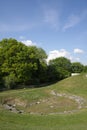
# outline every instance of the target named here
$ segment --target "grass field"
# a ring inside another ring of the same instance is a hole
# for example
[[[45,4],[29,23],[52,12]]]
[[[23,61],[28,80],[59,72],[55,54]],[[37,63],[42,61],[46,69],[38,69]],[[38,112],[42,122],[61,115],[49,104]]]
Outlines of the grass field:
[[[61,81],[57,83],[46,87],[29,89],[12,90],[3,92],[0,92],[0,130],[87,130],[87,78],[85,74],[81,74],[81,75],[70,77]],[[22,109],[22,113],[21,114],[17,111]],[[4,105],[8,105],[7,107]]]

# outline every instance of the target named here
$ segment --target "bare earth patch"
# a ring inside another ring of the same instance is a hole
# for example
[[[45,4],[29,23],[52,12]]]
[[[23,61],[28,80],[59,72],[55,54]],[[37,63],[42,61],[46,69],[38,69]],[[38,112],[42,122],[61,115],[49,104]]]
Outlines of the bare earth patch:
[[[86,102],[84,98],[83,100],[83,98],[79,96],[73,95],[62,93],[58,93],[52,90],[50,93],[51,95],[51,97],[38,100],[39,101],[33,101],[31,102],[25,101],[18,99],[14,99],[10,98],[5,100],[3,105],[4,107],[4,108],[16,113],[23,113],[38,114],[44,115],[51,114],[65,114],[72,113],[76,112],[82,108],[86,108],[86,106],[84,106],[85,102]]]

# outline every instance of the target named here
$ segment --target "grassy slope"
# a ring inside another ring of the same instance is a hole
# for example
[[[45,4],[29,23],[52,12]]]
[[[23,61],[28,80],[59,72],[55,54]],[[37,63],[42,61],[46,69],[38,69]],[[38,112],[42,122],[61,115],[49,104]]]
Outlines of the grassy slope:
[[[83,75],[75,76],[71,77],[63,80],[57,84],[56,83],[54,88],[59,91],[70,93],[74,94],[79,95],[87,96],[87,78],[85,74],[81,74]]]
[[[77,112],[78,113],[68,114],[48,115],[36,115],[24,114],[22,115],[13,113],[3,109],[4,108],[0,107],[0,130],[49,130],[47,129],[52,130],[87,130],[87,110],[85,109],[83,109]],[[0,93],[0,102],[2,102],[5,100],[3,99],[9,97],[18,98],[31,102],[33,101],[33,102],[40,99],[48,98],[52,95],[50,95],[51,90],[53,90],[59,93],[59,92],[64,93],[72,94],[84,97],[87,101],[87,79],[85,75],[78,75],[80,76],[71,77],[64,80],[60,82],[50,86],[36,89],[32,89],[18,90],[3,92]]]

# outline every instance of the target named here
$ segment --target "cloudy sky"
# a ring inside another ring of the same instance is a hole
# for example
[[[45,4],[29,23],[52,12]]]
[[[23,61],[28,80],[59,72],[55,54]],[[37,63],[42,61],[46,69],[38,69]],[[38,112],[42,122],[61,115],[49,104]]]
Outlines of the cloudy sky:
[[[15,38],[20,41],[21,41],[27,45],[35,45],[41,47],[45,50],[48,55],[48,60],[61,56],[64,56],[68,58],[73,62],[77,61],[83,63],[83,64],[87,64],[87,0],[0,0],[0,41],[4,38]]]

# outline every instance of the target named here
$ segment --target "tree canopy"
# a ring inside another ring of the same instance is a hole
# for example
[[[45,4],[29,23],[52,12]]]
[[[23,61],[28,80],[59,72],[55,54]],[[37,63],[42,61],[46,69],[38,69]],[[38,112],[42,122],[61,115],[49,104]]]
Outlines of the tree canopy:
[[[52,67],[55,68],[55,72],[57,77],[55,77],[59,80],[64,78],[70,76],[71,68],[71,64],[70,60],[66,59],[68,58],[63,57],[59,57],[59,58],[54,59],[49,62],[49,67],[50,65],[52,69]]]
[[[79,62],[76,62],[72,63],[72,68],[71,66],[72,70],[72,73],[80,73],[84,70],[84,66]]]
[[[46,64],[45,60],[47,57],[46,53],[45,52],[42,48],[38,48],[35,46],[27,46],[22,43],[17,41],[18,40],[12,39],[3,39],[0,43],[0,68],[1,74],[3,78],[4,82],[4,85],[7,87],[12,87],[13,89],[14,85],[16,85],[21,83],[24,84],[33,84],[33,83],[40,81],[40,79],[38,79],[38,81],[37,80],[38,77],[40,78],[40,76],[39,76],[41,72],[40,72],[39,68],[46,68]]]
[[[36,46],[27,46],[24,44],[20,42],[15,39],[9,38],[11,39],[4,39],[1,41],[0,42],[0,89],[4,87],[5,88],[9,89],[18,88],[18,86],[25,85],[37,85],[50,82],[58,81],[62,79],[66,78],[71,75],[72,72],[78,72],[87,71],[87,66],[84,67],[81,63],[70,63],[72,62],[68,59],[64,57],[60,57],[49,61],[49,64],[47,64],[46,59],[47,59],[47,55],[45,51],[43,49]]]

